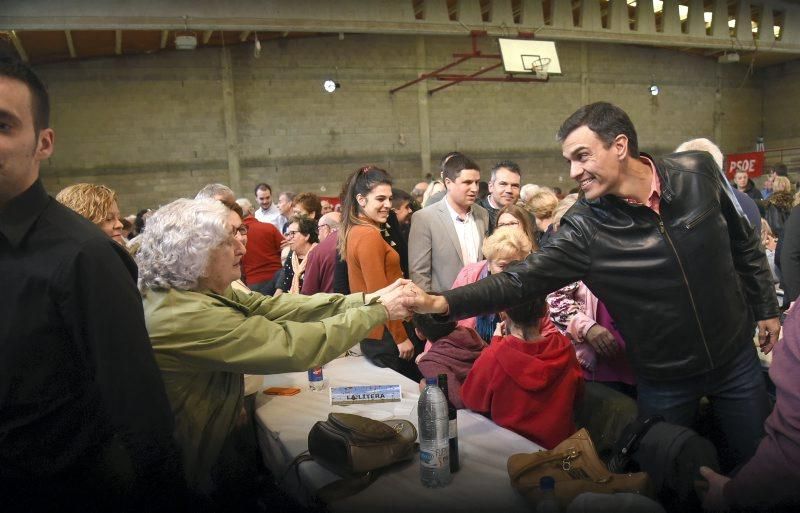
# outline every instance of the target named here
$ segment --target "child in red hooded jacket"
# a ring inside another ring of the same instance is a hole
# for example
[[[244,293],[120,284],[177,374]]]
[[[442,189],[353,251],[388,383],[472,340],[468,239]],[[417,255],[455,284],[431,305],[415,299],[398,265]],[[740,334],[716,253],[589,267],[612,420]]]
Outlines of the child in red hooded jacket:
[[[498,327],[504,331],[505,336],[496,336],[475,362],[462,387],[461,393],[465,406],[474,411],[486,414],[497,424],[518,433],[549,450],[574,433],[573,408],[583,389],[582,373],[570,341],[558,332],[541,335],[538,329],[539,319],[547,313],[544,296],[535,300],[507,310],[500,315],[503,321]]]

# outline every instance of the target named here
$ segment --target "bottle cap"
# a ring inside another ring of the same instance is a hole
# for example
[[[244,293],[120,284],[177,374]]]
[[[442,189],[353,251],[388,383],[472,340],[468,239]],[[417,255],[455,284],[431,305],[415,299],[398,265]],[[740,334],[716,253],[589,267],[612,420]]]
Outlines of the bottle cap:
[[[539,481],[539,485],[541,490],[554,490],[555,485],[555,481],[553,477],[549,476],[542,476]]]
[[[437,378],[435,377],[429,377],[427,378],[426,379],[426,385],[431,386],[437,385]]]

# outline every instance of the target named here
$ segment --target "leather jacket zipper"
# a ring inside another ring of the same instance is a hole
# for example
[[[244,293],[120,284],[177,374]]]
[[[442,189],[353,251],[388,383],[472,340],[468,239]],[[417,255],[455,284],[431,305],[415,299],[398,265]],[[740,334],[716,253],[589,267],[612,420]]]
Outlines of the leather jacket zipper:
[[[694,219],[688,222],[684,225],[687,230],[690,230],[704,219],[711,213],[712,213],[715,207],[711,206],[697,217]]]
[[[660,231],[671,248],[675,256],[681,272],[683,280],[689,296],[692,308],[698,327],[704,347],[712,369],[715,368],[714,362],[709,349],[698,314],[695,301],[684,269],[681,260],[673,243],[666,230],[662,219],[660,215],[654,213],[657,219],[659,230]],[[708,214],[704,213],[691,224],[694,224]]]

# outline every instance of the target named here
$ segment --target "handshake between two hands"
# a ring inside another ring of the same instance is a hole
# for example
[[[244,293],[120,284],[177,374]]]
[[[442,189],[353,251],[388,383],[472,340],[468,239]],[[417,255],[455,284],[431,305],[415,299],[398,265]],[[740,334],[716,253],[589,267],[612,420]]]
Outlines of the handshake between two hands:
[[[367,302],[378,296],[389,315],[389,320],[399,320],[406,319],[414,313],[447,313],[447,303],[443,297],[430,295],[407,279],[399,279],[390,285],[365,296]]]

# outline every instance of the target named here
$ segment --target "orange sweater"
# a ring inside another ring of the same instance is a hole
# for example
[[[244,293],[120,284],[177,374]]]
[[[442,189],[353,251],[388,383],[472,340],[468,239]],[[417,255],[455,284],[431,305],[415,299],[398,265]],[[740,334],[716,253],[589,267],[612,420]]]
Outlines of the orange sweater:
[[[350,289],[352,293],[361,292],[370,293],[387,286],[403,276],[400,264],[400,256],[393,248],[386,243],[378,229],[372,226],[354,225],[348,233],[346,256]],[[408,338],[402,323],[398,321],[388,321],[386,325],[393,337],[396,344],[400,344]],[[379,325],[368,334],[366,338],[382,339],[384,327]]]

